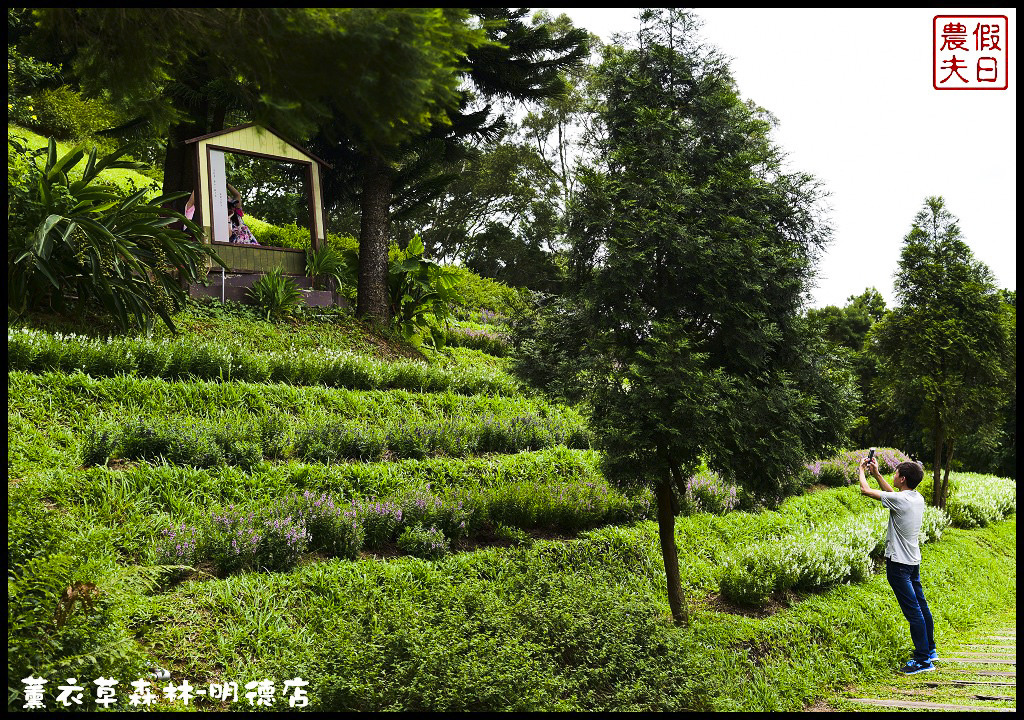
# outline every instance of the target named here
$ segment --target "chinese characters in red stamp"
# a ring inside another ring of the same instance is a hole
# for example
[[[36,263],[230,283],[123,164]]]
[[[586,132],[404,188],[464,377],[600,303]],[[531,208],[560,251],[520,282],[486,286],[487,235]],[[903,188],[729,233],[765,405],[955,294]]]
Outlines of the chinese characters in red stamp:
[[[1008,86],[1008,17],[1001,15],[988,16],[978,15],[936,15],[933,20],[933,87],[938,90],[1005,90]]]

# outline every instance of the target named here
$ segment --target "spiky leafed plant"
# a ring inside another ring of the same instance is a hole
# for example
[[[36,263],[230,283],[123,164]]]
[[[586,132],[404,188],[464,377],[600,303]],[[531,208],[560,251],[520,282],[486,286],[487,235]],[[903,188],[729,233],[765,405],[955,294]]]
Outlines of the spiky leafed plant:
[[[340,252],[329,246],[325,246],[315,251],[307,251],[306,260],[306,273],[312,280],[314,289],[324,289],[324,281],[329,278],[334,280],[336,289],[340,289],[343,284],[354,284],[355,276],[352,266],[347,262],[345,256]]]
[[[186,296],[186,284],[205,280],[209,257],[223,265],[210,246],[196,240],[203,232],[196,224],[164,206],[181,194],[164,195],[147,199],[148,188],[129,193],[99,178],[106,169],[142,169],[142,164],[121,159],[129,149],[123,148],[98,159],[96,147],[87,153],[82,144],[59,157],[53,138],[45,150],[30,151],[14,137],[9,140],[8,305],[17,312],[48,306],[61,313],[69,310],[69,300],[77,298],[79,310],[94,300],[109,313],[124,330],[136,325],[150,329],[158,316],[174,331],[171,315],[182,306]]]
[[[276,268],[263,275],[249,290],[249,296],[266,315],[267,319],[280,319],[291,315],[302,304],[302,294],[295,282],[290,278],[284,276],[280,268]]]

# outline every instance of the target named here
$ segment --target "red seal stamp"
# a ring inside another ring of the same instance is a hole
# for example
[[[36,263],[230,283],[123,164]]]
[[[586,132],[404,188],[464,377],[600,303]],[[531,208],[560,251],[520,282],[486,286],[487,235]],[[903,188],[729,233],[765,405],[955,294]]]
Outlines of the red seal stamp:
[[[933,87],[938,90],[1005,90],[1008,86],[1008,18],[1003,15],[936,15],[933,20]]]

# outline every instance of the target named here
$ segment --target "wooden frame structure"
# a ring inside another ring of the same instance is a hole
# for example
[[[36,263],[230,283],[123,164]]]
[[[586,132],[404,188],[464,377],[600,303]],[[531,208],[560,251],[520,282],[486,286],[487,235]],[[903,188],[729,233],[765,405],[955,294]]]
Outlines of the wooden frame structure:
[[[226,242],[225,230],[227,218],[223,152],[235,153],[299,165],[304,167],[310,212],[309,222],[312,250],[316,250],[323,246],[326,236],[326,217],[322,201],[320,165],[330,165],[266,127],[251,123],[186,140],[194,146],[195,197],[196,221],[203,229],[205,242],[214,244],[218,255],[226,262],[230,273],[262,273],[277,268],[290,275],[305,275],[305,256],[302,250],[264,246],[239,245]]]

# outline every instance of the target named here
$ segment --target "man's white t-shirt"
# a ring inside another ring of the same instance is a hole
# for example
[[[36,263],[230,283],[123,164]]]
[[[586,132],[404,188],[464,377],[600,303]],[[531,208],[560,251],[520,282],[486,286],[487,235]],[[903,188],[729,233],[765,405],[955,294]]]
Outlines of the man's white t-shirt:
[[[920,565],[921,557],[918,539],[922,523],[925,504],[923,496],[915,490],[905,490],[900,492],[881,492],[880,500],[890,511],[887,530],[885,557],[895,562],[910,565]]]

